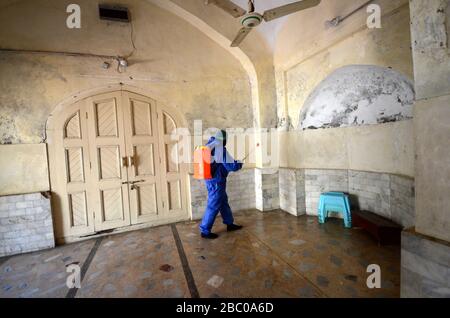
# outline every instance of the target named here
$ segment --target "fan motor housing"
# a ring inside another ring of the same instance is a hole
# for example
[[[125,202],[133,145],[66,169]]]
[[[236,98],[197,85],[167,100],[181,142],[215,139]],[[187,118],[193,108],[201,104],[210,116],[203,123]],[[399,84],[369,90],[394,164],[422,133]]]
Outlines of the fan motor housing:
[[[253,28],[258,26],[262,21],[263,17],[259,13],[253,12],[249,12],[251,13],[248,13],[242,18],[241,23],[244,27],[249,28]]]

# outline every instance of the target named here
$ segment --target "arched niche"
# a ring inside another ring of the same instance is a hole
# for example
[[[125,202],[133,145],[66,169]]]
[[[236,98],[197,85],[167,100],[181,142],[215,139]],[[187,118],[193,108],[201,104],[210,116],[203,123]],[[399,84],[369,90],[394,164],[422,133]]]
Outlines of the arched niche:
[[[405,76],[389,68],[372,65],[348,65],[334,71],[315,88],[306,101],[300,114],[299,123],[299,129],[303,130],[368,125],[405,120],[413,118],[413,106],[415,94],[413,82]]]

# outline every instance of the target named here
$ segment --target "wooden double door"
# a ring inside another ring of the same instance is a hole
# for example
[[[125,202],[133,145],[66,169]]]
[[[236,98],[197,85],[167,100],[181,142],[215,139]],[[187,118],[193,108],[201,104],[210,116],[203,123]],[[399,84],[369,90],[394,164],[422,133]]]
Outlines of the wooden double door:
[[[187,171],[178,160],[178,142],[169,136],[177,126],[177,121],[152,99],[126,91],[118,91],[90,97],[78,102],[61,112],[55,120],[59,123],[52,142],[51,171],[52,189],[54,193],[53,206],[55,213],[57,236],[62,237],[84,236],[103,231],[144,223],[163,224],[187,218],[186,197],[186,181]]]

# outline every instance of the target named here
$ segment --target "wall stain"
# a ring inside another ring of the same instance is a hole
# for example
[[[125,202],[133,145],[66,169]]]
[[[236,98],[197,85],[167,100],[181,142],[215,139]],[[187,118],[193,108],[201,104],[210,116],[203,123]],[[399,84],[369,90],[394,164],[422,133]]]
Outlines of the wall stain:
[[[0,72],[2,76],[0,79],[0,89],[3,93],[0,97],[0,108],[1,112],[0,123],[0,144],[33,143],[42,142],[45,132],[45,121],[50,111],[51,103],[47,100],[46,95],[45,81],[53,80],[65,82],[68,80],[57,71],[56,66],[46,63],[44,59],[33,56],[31,57],[24,55],[9,53],[0,53]]]
[[[370,65],[349,65],[335,71],[319,84],[307,99],[300,115],[300,129],[334,128],[393,122],[413,118],[413,105],[415,96],[413,83],[405,76],[389,68]]]

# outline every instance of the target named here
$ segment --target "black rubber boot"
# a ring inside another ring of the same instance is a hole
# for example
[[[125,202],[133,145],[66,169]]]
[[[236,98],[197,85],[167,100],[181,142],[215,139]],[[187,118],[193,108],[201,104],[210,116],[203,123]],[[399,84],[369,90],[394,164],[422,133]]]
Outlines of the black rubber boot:
[[[228,232],[235,231],[239,230],[243,228],[243,226],[236,225],[234,224],[230,224],[232,225],[227,225],[227,230]]]
[[[207,239],[217,239],[219,236],[218,235],[213,233],[205,234],[202,233],[201,236],[202,238]]]

